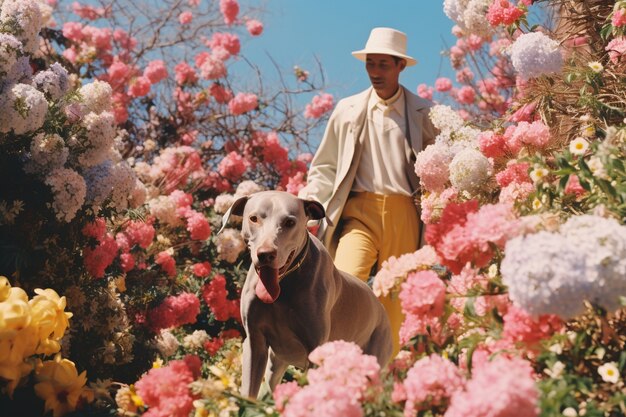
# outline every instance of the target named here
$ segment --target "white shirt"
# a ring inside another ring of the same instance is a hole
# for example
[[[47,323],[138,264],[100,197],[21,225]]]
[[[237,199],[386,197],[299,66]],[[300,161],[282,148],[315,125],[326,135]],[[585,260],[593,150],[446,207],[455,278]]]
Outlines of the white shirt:
[[[397,94],[386,100],[382,100],[373,90],[368,103],[368,112],[367,116],[368,132],[353,186],[352,191],[366,191],[386,195],[392,194],[411,195],[411,187],[406,175],[405,165],[407,156],[411,151],[405,135],[405,99],[402,88],[399,88]]]

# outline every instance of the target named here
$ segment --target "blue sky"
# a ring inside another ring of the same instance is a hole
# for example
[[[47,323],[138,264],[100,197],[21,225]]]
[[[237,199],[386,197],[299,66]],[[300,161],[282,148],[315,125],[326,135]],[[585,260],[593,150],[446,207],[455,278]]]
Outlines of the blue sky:
[[[265,27],[262,36],[244,41],[242,53],[261,68],[265,74],[275,72],[267,54],[271,56],[284,71],[288,72],[296,64],[314,74],[318,70],[315,56],[321,62],[324,72],[327,91],[339,98],[358,92],[369,86],[363,63],[352,57],[350,52],[363,48],[371,29],[378,26],[393,27],[408,34],[408,54],[418,60],[418,64],[405,70],[401,76],[401,82],[413,92],[422,81],[432,86],[439,75],[453,76],[448,59],[441,56],[441,51],[454,44],[455,39],[450,32],[453,23],[443,14],[443,1],[434,0],[270,0],[265,3],[265,12],[259,16]]]

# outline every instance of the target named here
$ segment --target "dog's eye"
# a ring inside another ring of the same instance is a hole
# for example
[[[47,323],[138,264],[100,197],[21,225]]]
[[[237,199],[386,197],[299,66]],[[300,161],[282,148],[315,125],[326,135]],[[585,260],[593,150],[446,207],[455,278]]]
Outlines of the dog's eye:
[[[283,224],[285,228],[290,228],[294,227],[296,223],[295,220],[288,218],[290,219],[286,219]]]
[[[257,223],[258,221],[258,217],[256,215],[252,215],[249,217],[249,221],[253,223]]]

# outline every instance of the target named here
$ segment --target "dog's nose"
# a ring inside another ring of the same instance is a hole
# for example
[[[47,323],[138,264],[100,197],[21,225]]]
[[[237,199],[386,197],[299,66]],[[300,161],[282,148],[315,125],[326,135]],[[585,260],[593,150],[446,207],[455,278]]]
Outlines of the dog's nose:
[[[276,249],[266,248],[259,248],[257,251],[257,256],[261,265],[267,265],[273,263],[277,256],[277,251]]]

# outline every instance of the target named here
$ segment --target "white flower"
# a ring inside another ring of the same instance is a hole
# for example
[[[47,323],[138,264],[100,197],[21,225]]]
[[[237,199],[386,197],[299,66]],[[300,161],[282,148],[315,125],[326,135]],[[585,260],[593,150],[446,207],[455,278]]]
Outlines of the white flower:
[[[441,131],[454,131],[460,129],[464,124],[464,122],[460,115],[453,109],[449,106],[445,105],[434,105],[429,112],[429,117],[434,126]]]
[[[0,74],[4,75],[8,73],[17,62],[17,58],[23,54],[22,43],[17,38],[10,34],[4,33],[0,33]]]
[[[528,79],[538,77],[542,75],[560,72],[562,65],[562,57],[558,42],[553,40],[541,32],[524,33],[517,38],[510,48],[511,60],[514,67],[522,79]]]
[[[597,61],[592,61],[594,62],[589,62],[588,65],[591,69],[593,72],[598,73],[602,72],[604,68],[602,64],[601,63]]]
[[[230,263],[234,263],[237,259],[240,253],[245,249],[246,245],[238,229],[226,228],[217,236],[215,242],[218,254],[218,258]]]
[[[15,85],[7,91],[0,94],[0,133],[7,133],[12,131],[17,135],[35,131],[43,125],[48,108],[48,103],[45,98],[44,94],[27,84],[20,84]]]
[[[575,409],[571,407],[568,407],[563,410],[562,415],[565,417],[576,417],[578,416],[578,412]]]
[[[79,137],[76,149],[80,154],[79,161],[83,166],[88,167],[99,164],[111,157],[111,152],[116,134],[116,126],[113,114],[109,112],[95,113],[90,111],[83,119],[81,123],[86,131],[86,135]]]
[[[461,192],[466,191],[470,193],[476,192],[490,177],[492,169],[491,164],[487,158],[479,151],[475,149],[465,149],[457,154],[449,165],[450,173],[450,181],[454,188]]]
[[[549,170],[546,169],[541,167],[537,167],[529,173],[530,177],[535,184],[540,183],[538,182],[543,182],[544,178],[549,174]]]
[[[237,187],[234,197],[236,199],[243,196],[248,196],[252,194],[263,190],[263,187],[251,180],[247,180],[240,183]]]
[[[234,196],[230,194],[221,194],[215,198],[214,207],[215,212],[219,214],[225,214],[227,210],[231,207],[235,200]]]
[[[34,0],[5,0],[1,3],[0,10],[0,21],[4,27],[10,28],[12,34],[18,38],[23,44],[24,51],[29,54],[33,54],[38,50],[39,44],[39,33],[42,28],[43,21],[38,2]]]
[[[582,155],[586,152],[589,147],[589,142],[585,139],[582,137],[576,137],[571,143],[570,141],[569,148],[570,152],[575,155]]]
[[[207,332],[203,330],[195,330],[192,334],[186,335],[183,339],[183,345],[185,348],[193,350],[202,348],[204,345],[210,338]]]
[[[93,82],[82,86],[79,91],[80,95],[81,95],[83,104],[87,107],[88,111],[97,114],[99,114],[105,111],[111,111],[112,107],[111,97],[112,95],[112,88],[107,82],[96,80]]]
[[[33,78],[33,84],[38,90],[47,94],[53,100],[58,100],[63,97],[69,88],[69,76],[67,70],[58,63],[53,63],[49,69],[37,73]]]
[[[65,168],[58,168],[50,173],[44,182],[51,188],[54,198],[52,203],[52,207],[56,214],[57,219],[67,222],[69,222],[75,217],[76,213],[82,206],[85,200],[86,194],[86,185],[84,179],[75,171]]]
[[[615,362],[609,362],[602,365],[598,368],[598,372],[602,378],[606,382],[617,383],[620,377],[620,373]]]
[[[166,358],[173,355],[176,351],[180,345],[180,344],[174,335],[170,331],[165,329],[166,330],[161,330],[160,334],[155,341],[156,347],[164,358]]]
[[[592,156],[587,162],[588,167],[594,176],[601,179],[609,179],[607,172],[604,166],[604,164],[600,158],[596,156]]]
[[[556,361],[551,367],[544,370],[544,373],[554,379],[557,379],[561,377],[566,367],[565,364],[560,361]]]
[[[29,173],[46,174],[54,169],[63,167],[69,155],[69,151],[61,137],[56,134],[39,133],[33,139],[30,146],[30,160],[24,165],[24,170]]]

